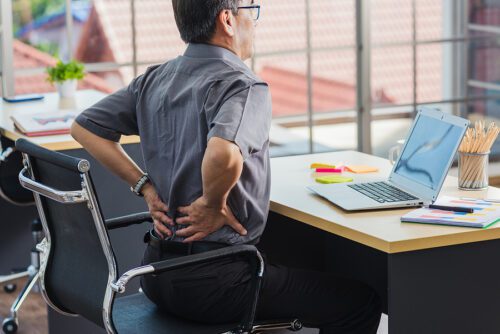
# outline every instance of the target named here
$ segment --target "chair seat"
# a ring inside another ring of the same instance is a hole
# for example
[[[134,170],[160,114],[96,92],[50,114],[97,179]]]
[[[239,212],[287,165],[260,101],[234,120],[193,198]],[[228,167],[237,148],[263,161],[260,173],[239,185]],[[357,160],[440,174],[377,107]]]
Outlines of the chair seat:
[[[221,325],[210,325],[197,323],[178,318],[160,311],[142,292],[132,295],[115,299],[113,310],[113,319],[118,334],[135,334],[139,333],[158,334],[191,334],[195,333],[200,334],[208,334],[223,333],[236,328],[237,324]]]

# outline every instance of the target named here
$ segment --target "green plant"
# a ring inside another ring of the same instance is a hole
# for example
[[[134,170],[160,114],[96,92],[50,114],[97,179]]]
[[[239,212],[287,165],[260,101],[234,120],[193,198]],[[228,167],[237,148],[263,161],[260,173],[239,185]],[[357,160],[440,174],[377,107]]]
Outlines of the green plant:
[[[85,75],[84,70],[84,65],[77,61],[73,60],[67,63],[65,63],[60,60],[58,60],[57,64],[53,67],[48,67],[46,70],[48,76],[47,80],[51,83],[61,83],[65,81],[74,79],[79,80],[83,79]]]

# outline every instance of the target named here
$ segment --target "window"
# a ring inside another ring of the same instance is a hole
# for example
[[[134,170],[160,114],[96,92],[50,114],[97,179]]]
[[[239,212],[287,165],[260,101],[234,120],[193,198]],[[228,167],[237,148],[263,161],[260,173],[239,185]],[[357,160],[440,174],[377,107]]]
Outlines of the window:
[[[273,156],[359,148],[385,157],[388,149],[406,133],[418,106],[424,104],[438,106],[448,112],[475,118],[481,117],[493,120],[500,118],[500,68],[497,63],[500,58],[500,6],[496,0],[369,0],[274,0],[262,3],[261,17],[258,22],[255,55],[248,65],[270,85],[273,101],[273,120],[271,134],[271,151]],[[56,57],[65,59],[74,58],[85,63],[89,74],[79,87],[95,89],[108,93],[122,87],[152,64],[163,62],[182,53],[185,47],[178,34],[170,1],[140,0],[12,0],[12,7],[5,16],[12,21],[15,77],[4,71],[2,81],[6,87],[15,87],[16,94],[51,91],[55,89],[44,80],[44,68],[54,62]],[[366,122],[361,109],[369,111],[371,122]],[[10,48],[2,47],[2,62],[9,59],[3,55]],[[359,82],[358,73],[366,73],[366,80]],[[3,14],[5,9],[7,1],[2,1]]]
[[[256,53],[252,63],[254,71],[270,84],[273,102],[273,121],[271,135],[271,154],[275,156],[356,148],[356,105],[355,4],[355,0],[318,0],[296,1],[275,0],[265,3],[261,11],[261,17],[257,28]]]
[[[500,2],[492,0],[474,1],[468,0],[468,22],[467,31],[471,39],[467,49],[468,71],[466,86],[466,92],[468,100],[466,107],[466,114],[471,119],[484,119],[498,123],[500,122],[500,23]],[[492,149],[492,155],[500,155],[500,142],[498,139]]]

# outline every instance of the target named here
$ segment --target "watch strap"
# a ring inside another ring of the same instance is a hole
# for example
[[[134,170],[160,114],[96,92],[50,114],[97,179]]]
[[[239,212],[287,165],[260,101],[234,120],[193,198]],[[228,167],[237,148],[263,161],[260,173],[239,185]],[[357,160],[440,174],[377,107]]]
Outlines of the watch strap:
[[[146,173],[141,176],[141,177],[136,183],[132,188],[131,186],[131,191],[138,196],[142,197],[143,196],[141,192],[142,189],[146,183],[150,181],[149,177],[147,173]]]

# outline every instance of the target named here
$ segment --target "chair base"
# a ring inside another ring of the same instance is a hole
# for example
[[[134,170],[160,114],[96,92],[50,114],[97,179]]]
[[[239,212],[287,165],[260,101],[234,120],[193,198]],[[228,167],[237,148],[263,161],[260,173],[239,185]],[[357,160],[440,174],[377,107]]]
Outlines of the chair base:
[[[16,285],[14,284],[6,284],[5,283],[11,282],[16,280],[22,278],[30,276],[30,274],[28,270],[24,271],[7,275],[0,276],[0,284],[4,284],[5,284],[5,286],[4,287],[5,292],[10,293],[15,291],[15,287],[14,289],[10,288],[5,288],[6,287],[10,285]]]
[[[9,317],[5,318],[2,324],[2,329],[3,333],[8,334],[16,333],[19,325],[18,318],[18,312],[21,306],[30,292],[39,292],[39,288],[37,284],[39,276],[39,267],[40,263],[39,256],[39,252],[34,248],[31,253],[31,264],[24,272],[16,273],[10,275],[0,276],[0,284],[4,284],[21,278],[28,277],[29,278],[24,287],[10,308],[10,313]],[[31,228],[33,239],[36,245],[42,238],[42,226],[40,220],[36,219],[32,223]],[[6,284],[3,289],[7,292],[14,292],[16,288],[16,284]]]
[[[2,329],[4,334],[11,334],[16,333],[19,325],[18,320],[18,311],[24,301],[28,295],[33,289],[35,287],[39,277],[38,271],[36,271],[34,275],[30,275],[30,277],[23,289],[17,298],[12,305],[10,311],[10,317],[5,318],[2,324]]]

